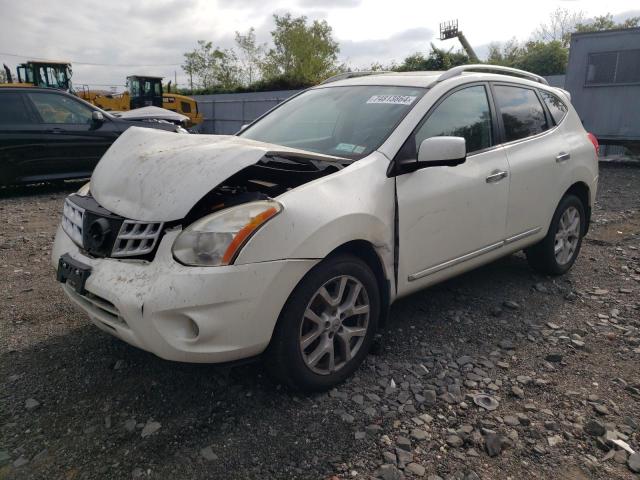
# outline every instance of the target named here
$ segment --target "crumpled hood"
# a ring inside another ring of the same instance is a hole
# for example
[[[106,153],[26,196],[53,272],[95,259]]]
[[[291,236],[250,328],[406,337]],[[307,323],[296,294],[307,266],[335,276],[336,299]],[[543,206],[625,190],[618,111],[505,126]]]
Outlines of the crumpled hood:
[[[91,193],[98,203],[112,212],[127,218],[144,221],[169,221],[183,219],[199,199],[229,177],[246,167],[256,163],[267,153],[295,153],[308,158],[334,159],[323,155],[226,135],[187,135],[131,126],[107,151],[96,167],[91,178]]]

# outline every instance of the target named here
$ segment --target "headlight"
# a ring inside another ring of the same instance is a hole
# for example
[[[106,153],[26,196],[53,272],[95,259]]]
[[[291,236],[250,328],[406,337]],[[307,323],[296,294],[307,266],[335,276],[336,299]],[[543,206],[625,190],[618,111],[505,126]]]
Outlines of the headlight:
[[[88,182],[82,186],[76,193],[76,195],[84,197],[85,195],[86,197],[90,190],[90,182]]]
[[[212,266],[229,265],[234,261],[238,253],[252,235],[263,225],[282,210],[282,206],[278,202],[268,200],[252,202],[229,208],[204,217],[195,222],[184,230],[176,239],[172,249],[174,257],[180,262],[186,265],[197,266]]]

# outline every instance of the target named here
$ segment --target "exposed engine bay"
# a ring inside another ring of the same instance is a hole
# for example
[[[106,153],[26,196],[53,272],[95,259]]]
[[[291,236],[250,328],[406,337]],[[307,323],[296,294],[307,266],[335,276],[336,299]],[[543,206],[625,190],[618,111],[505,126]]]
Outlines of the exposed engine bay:
[[[290,155],[268,153],[256,163],[237,172],[219,185],[197,202],[182,222],[183,226],[187,226],[199,218],[222,209],[248,202],[276,197],[291,189],[336,172],[348,165],[351,161],[330,161]]]

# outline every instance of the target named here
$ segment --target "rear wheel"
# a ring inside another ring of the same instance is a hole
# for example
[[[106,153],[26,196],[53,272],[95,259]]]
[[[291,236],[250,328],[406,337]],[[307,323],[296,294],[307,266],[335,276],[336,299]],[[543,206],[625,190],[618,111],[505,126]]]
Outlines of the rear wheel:
[[[555,212],[547,235],[542,241],[525,251],[528,262],[533,269],[548,275],[561,275],[568,271],[572,266],[579,253],[585,228],[585,212],[584,207],[580,199],[574,195],[569,194],[562,198]]]
[[[309,391],[325,390],[339,383],[353,373],[364,359],[371,345],[377,327],[380,304],[380,296],[375,276],[367,264],[358,258],[350,255],[340,255],[326,259],[307,274],[293,292],[283,310],[275,330],[272,341],[267,351],[267,368],[278,380],[293,387]]]

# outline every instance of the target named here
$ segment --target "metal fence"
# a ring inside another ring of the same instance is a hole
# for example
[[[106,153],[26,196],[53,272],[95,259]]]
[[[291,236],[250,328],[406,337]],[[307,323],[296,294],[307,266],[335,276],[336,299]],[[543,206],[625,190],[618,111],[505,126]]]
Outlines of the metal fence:
[[[204,118],[203,124],[199,128],[200,133],[215,134],[234,134],[245,124],[249,123],[267,111],[291,96],[299,92],[299,90],[285,90],[283,91],[251,92],[246,93],[198,95],[193,97],[198,103],[198,107]],[[546,77],[551,85],[558,86],[564,86],[564,75]]]
[[[199,112],[203,114],[204,120],[199,129],[200,133],[217,134],[234,134],[245,124],[249,123],[284,100],[295,94],[299,90],[286,90],[284,91],[256,92],[229,94],[195,95],[195,99],[198,103]]]

